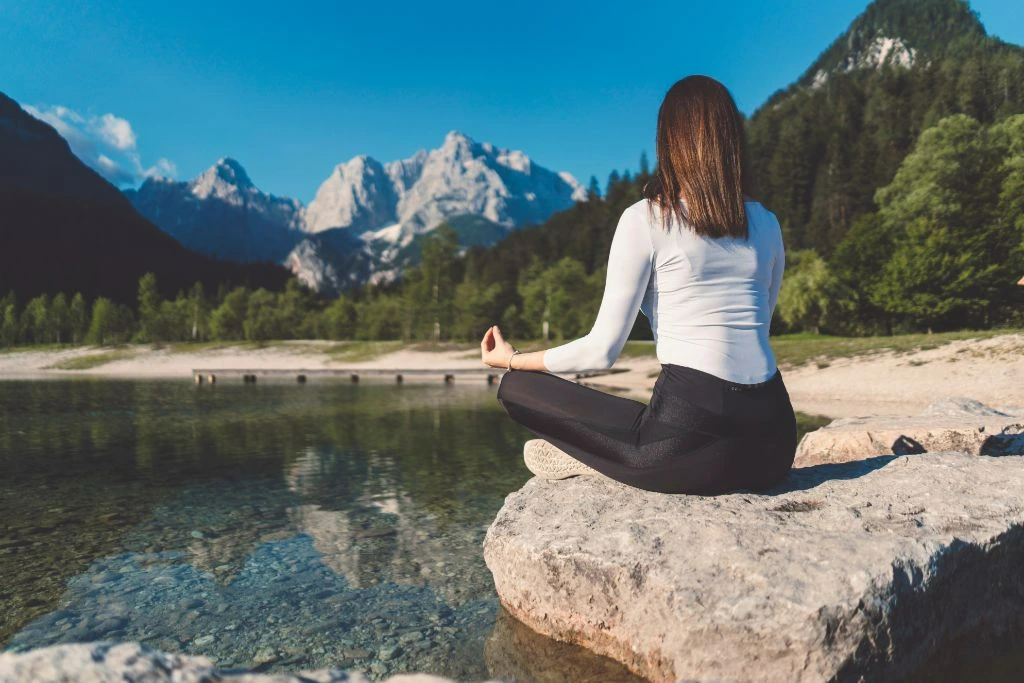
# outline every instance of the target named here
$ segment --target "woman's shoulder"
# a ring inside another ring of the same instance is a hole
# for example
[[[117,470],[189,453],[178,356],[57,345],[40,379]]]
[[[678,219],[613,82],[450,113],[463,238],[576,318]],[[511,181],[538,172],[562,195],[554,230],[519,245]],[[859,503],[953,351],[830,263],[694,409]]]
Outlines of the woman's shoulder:
[[[769,217],[775,220],[775,214],[768,209],[759,201],[749,197],[745,197],[744,202],[747,211],[758,216]]]
[[[762,229],[767,228],[774,230],[781,230],[780,224],[775,214],[758,201],[749,197],[745,199],[745,206],[748,217],[748,222],[752,228],[755,226]]]

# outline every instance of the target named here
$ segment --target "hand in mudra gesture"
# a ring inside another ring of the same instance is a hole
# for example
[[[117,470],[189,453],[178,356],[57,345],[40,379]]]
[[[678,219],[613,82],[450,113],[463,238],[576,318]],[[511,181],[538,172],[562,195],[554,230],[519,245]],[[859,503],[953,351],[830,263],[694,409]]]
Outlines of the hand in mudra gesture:
[[[485,333],[481,342],[481,356],[483,364],[497,368],[507,368],[515,349],[509,342],[504,339],[498,326],[493,325]]]

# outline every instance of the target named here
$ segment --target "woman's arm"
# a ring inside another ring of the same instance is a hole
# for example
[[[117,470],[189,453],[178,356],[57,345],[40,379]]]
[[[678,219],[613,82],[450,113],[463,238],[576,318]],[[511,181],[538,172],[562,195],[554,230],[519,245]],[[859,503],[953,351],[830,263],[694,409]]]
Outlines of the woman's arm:
[[[777,303],[785,266],[785,253],[780,224],[774,214],[771,214],[774,220],[777,233],[775,237],[775,251],[773,256],[773,260],[770,285],[769,290],[769,320],[773,314]]]
[[[634,323],[649,282],[653,261],[653,245],[642,205],[637,204],[624,211],[616,227],[610,249],[604,293],[594,325],[587,335],[565,344],[545,350],[517,354],[512,358],[514,347],[502,337],[498,326],[492,326],[485,334],[481,344],[482,361],[491,367],[508,368],[510,357],[512,369],[547,371],[562,373],[609,368],[618,357]]]
[[[644,216],[642,205],[635,205],[623,212],[615,230],[610,249],[604,293],[594,325],[587,335],[565,344],[542,351],[517,354],[511,363],[514,369],[538,370],[562,373],[609,368],[619,355],[633,325],[650,278],[653,259],[653,245],[651,241],[649,225]],[[481,345],[484,362],[495,367],[506,367],[513,348],[500,336],[500,331],[495,326],[486,333]]]

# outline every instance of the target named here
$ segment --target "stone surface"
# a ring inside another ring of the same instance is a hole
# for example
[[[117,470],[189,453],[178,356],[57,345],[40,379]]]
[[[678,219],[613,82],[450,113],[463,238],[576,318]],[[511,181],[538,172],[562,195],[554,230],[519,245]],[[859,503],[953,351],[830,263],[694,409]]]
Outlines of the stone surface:
[[[0,683],[46,682],[79,683],[204,683],[211,681],[228,681],[235,683],[368,683],[371,679],[361,673],[335,669],[325,669],[297,674],[265,674],[235,670],[219,670],[205,657],[164,653],[136,643],[81,643],[46,647],[18,654],[0,652]],[[390,683],[450,683],[450,679],[424,674],[400,674],[383,679]]]
[[[807,466],[820,463],[839,463],[882,455],[901,455],[930,452],[957,451],[978,455],[1024,455],[1024,416],[1004,410],[989,407],[974,400],[954,397],[935,402],[918,416],[903,418],[855,417],[836,420],[823,428],[807,433],[798,445],[795,466]]]
[[[615,658],[634,671],[653,680],[761,681],[900,680],[930,666],[956,643],[970,642],[971,654],[985,654],[978,642],[999,651],[1006,634],[1019,634],[1024,613],[1024,582],[1019,571],[1024,554],[1024,457],[980,458],[958,453],[882,457],[794,470],[784,486],[768,494],[738,493],[713,497],[663,495],[636,490],[604,478],[580,477],[554,483],[535,478],[509,497],[485,536],[484,555],[505,609],[536,631]]]

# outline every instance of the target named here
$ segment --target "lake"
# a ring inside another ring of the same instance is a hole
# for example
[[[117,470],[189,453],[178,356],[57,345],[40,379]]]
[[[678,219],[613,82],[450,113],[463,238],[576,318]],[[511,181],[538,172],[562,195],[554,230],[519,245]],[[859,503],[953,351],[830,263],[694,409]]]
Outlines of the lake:
[[[530,476],[521,459],[522,442],[532,435],[508,419],[484,382],[446,385],[326,382],[196,385],[181,381],[70,380],[0,381],[0,648],[19,650],[51,644],[105,639],[141,641],[163,650],[207,655],[223,668],[255,668],[262,671],[349,667],[380,675],[420,670],[469,681],[501,676],[518,680],[630,680],[628,672],[609,660],[535,634],[502,612],[481,555],[484,533],[508,493],[520,487]]]

